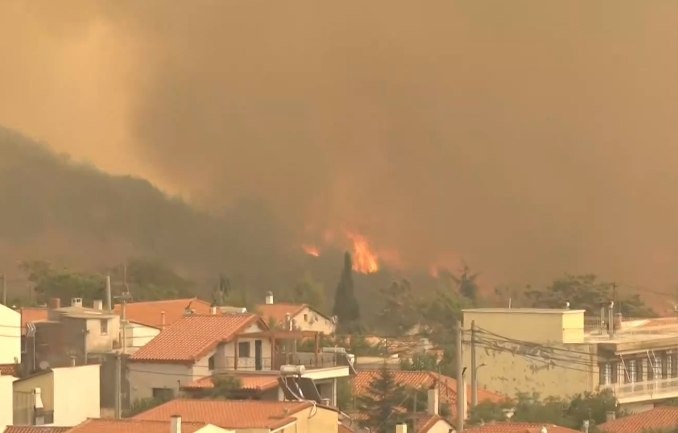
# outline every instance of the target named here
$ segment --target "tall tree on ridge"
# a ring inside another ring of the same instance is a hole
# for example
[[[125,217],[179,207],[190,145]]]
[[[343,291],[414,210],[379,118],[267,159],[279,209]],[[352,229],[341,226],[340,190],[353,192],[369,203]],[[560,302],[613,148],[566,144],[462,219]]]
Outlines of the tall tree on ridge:
[[[358,320],[360,319],[360,314],[359,305],[355,297],[352,271],[352,261],[350,253],[346,252],[344,256],[344,265],[340,280],[335,293],[335,300],[333,310],[333,314],[337,317],[338,321],[337,328],[339,332],[349,332],[356,329]]]

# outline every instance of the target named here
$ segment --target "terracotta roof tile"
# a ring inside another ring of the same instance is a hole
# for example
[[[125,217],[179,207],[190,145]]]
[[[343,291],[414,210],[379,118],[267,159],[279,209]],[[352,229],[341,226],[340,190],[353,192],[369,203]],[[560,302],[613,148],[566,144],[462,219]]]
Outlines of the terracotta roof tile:
[[[636,433],[645,430],[655,430],[674,427],[678,426],[678,407],[672,406],[664,406],[662,407],[657,407],[651,410],[628,416],[618,418],[618,419],[604,423],[597,427],[605,433]]]
[[[48,320],[48,309],[41,307],[23,307],[19,309],[21,316],[21,325],[22,329],[21,331],[22,335],[25,335],[27,330],[26,325],[29,322],[35,322],[44,321]]]
[[[111,419],[89,419],[67,431],[69,433],[166,433],[170,431],[169,415],[165,420],[148,420],[126,419],[117,420]],[[182,419],[182,433],[192,433],[204,427],[208,423],[202,422],[186,422]]]
[[[230,341],[234,336],[248,326],[259,320],[258,316],[251,314],[226,314],[224,315],[194,315],[186,316],[164,329],[152,340],[132,355],[130,360],[140,362],[193,362],[204,356],[222,342]],[[261,323],[262,328],[266,325]]]
[[[277,376],[265,375],[239,375],[236,376],[241,380],[241,389],[245,390],[264,391],[278,387],[278,381]],[[195,390],[202,389],[210,389],[214,387],[212,376],[207,376],[182,386],[183,389]]]
[[[434,427],[434,425],[440,421],[448,422],[445,419],[438,415],[431,414],[425,413],[420,413],[417,417],[416,433],[427,433],[430,429]]]
[[[132,322],[160,329],[163,328],[162,317],[164,311],[164,326],[170,325],[183,318],[187,307],[190,303],[190,308],[196,314],[210,314],[211,304],[198,298],[187,298],[182,299],[136,302],[126,304],[126,315],[128,320]],[[115,304],[114,309],[115,314],[121,314],[121,304]]]
[[[260,315],[268,325],[272,321],[279,325],[283,325],[285,322],[287,313],[292,317],[293,317],[304,309],[308,305],[304,304],[274,303],[275,304],[263,304],[255,306],[255,311]]]
[[[37,426],[23,425],[21,426],[7,426],[3,433],[63,433],[68,431],[72,427],[65,427],[43,426]]]
[[[18,364],[12,363],[14,364],[0,364],[0,375],[5,375],[18,376],[19,372],[19,364]]]
[[[266,428],[270,429],[282,427],[295,420],[290,416],[312,405],[308,402],[288,402],[241,400],[189,400],[180,399],[170,401],[135,416],[134,419],[145,420],[160,420],[167,419],[173,415],[180,415],[182,419],[189,422],[194,421],[206,422],[227,429],[245,429]]]
[[[543,427],[546,427],[548,433],[578,433],[578,431],[568,428],[551,424],[535,423],[527,423],[513,422],[503,423],[499,422],[497,423],[487,424],[483,426],[469,427],[464,429],[464,433],[539,433]]]
[[[425,389],[429,389],[437,384],[439,388],[440,401],[449,405],[452,417],[456,417],[456,380],[450,377],[435,372],[425,371],[411,371],[393,370],[396,382],[402,385],[410,388]],[[366,392],[371,382],[378,374],[380,370],[364,370],[359,372],[353,379],[353,390],[355,395],[361,395]],[[500,402],[506,399],[506,397],[483,389],[478,389],[478,402],[487,401]]]

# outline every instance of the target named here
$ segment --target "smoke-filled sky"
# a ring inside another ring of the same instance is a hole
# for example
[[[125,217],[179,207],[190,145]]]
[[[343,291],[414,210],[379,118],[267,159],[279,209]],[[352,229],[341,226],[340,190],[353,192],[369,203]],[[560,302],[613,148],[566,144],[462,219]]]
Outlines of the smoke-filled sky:
[[[676,128],[678,124],[678,3],[671,1],[427,1],[190,1],[14,1],[0,3],[0,123],[43,141],[57,151],[68,153],[110,172],[140,175],[204,208],[218,210],[243,196],[266,201],[303,243],[320,243],[325,231],[355,230],[365,235],[379,252],[404,266],[427,267],[435,263],[457,266],[460,258],[495,282],[540,281],[567,272],[592,272],[632,284],[666,288],[678,282],[678,184]]]

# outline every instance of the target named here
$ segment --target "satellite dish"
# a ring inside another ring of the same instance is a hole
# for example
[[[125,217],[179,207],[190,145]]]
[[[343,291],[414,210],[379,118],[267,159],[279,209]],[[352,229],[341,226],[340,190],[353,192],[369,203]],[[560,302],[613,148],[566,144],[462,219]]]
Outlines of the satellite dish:
[[[49,363],[46,361],[41,361],[39,364],[40,371],[41,370],[47,370],[49,367]]]

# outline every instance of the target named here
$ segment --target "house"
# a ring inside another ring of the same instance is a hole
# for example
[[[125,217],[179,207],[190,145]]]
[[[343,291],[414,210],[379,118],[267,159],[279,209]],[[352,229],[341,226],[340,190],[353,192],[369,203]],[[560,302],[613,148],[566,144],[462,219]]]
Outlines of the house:
[[[173,415],[179,415],[186,422],[196,421],[205,422],[239,433],[337,433],[339,426],[339,414],[337,410],[329,408],[306,401],[284,402],[277,402],[242,400],[191,400],[180,399],[170,401],[137,415],[132,419],[139,420],[164,420]]]
[[[331,335],[335,333],[336,329],[336,321],[331,318],[326,316],[311,306],[304,304],[274,303],[272,292],[268,292],[264,304],[256,305],[255,310],[264,320],[267,324],[273,328],[292,330],[310,331],[319,332],[325,335]]]
[[[678,319],[670,318],[623,321],[620,315],[609,314],[605,325],[600,322],[586,329],[583,310],[537,309],[499,309],[464,309],[464,326],[468,333],[473,324],[475,328],[476,364],[484,367],[479,373],[479,381],[489,389],[510,395],[520,392],[542,392],[547,389],[551,395],[565,397],[584,392],[596,392],[608,389],[613,392],[623,410],[633,412],[650,409],[663,400],[678,397]],[[471,350],[465,349],[465,365],[470,365]]]
[[[0,332],[0,367],[10,368],[20,363],[22,358],[21,341],[21,313],[0,303],[0,328],[3,332]]]
[[[78,425],[69,429],[64,433],[174,433],[232,433],[232,430],[226,430],[205,422],[200,421],[196,422],[184,422],[180,416],[170,416],[163,420],[148,420],[126,419],[112,420],[114,419],[89,419]]]
[[[599,425],[598,429],[605,433],[637,433],[646,430],[659,431],[659,430],[675,428],[678,426],[678,407],[674,406],[664,406],[662,407],[657,407],[651,410],[615,419]]]
[[[416,424],[413,425],[413,431],[416,433],[448,433],[454,429],[453,425],[447,420],[439,415],[426,412],[415,415]]]
[[[171,399],[181,390],[197,390],[213,387],[212,376],[223,374],[235,374],[242,377],[244,384],[255,383],[261,387],[257,391],[270,392],[268,398],[283,399],[284,394],[278,385],[273,392],[270,384],[280,376],[280,368],[286,365],[296,365],[291,370],[299,370],[299,376],[314,381],[320,400],[329,400],[327,404],[336,404],[337,379],[349,376],[349,364],[337,361],[346,355],[332,352],[324,353],[319,350],[319,333],[296,331],[271,331],[258,315],[244,313],[231,314],[188,315],[168,326],[156,337],[129,358],[127,366],[130,387],[131,401],[149,398]],[[316,351],[312,352],[296,352],[294,344],[275,344],[308,337],[315,340]]]
[[[211,307],[209,303],[195,297],[190,298],[166,300],[134,302],[125,304],[125,316],[127,321],[126,334],[126,346],[132,352],[148,343],[166,327],[181,319],[187,314],[211,314]],[[116,304],[113,309],[114,313],[122,317],[122,304]]]
[[[534,423],[514,422],[497,422],[483,425],[464,428],[464,433],[578,433],[580,431],[560,426],[551,424]]]
[[[8,375],[0,375],[0,432],[8,425],[13,424],[13,383],[16,379],[15,377]]]
[[[85,420],[89,417],[100,417],[100,366],[96,364],[47,369],[13,382],[13,425],[42,425],[73,426]]]
[[[457,410],[456,406],[457,398],[457,381],[450,377],[435,372],[427,371],[408,371],[396,370],[391,372],[393,373],[395,382],[404,387],[413,390],[425,390],[429,391],[436,390],[437,397],[434,398],[439,401],[438,407],[435,412],[437,415],[439,409],[441,414],[450,418],[456,418]],[[366,394],[368,391],[370,383],[379,376],[379,370],[362,370],[357,373],[353,379],[352,385],[354,397]],[[478,398],[479,402],[486,401],[500,402],[505,400],[505,396],[483,389],[479,389]],[[470,403],[468,388],[467,384],[467,407],[470,407]],[[433,394],[429,393],[429,397],[433,397]]]

